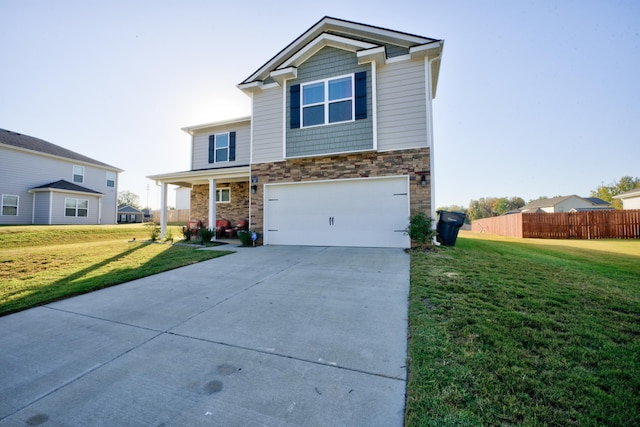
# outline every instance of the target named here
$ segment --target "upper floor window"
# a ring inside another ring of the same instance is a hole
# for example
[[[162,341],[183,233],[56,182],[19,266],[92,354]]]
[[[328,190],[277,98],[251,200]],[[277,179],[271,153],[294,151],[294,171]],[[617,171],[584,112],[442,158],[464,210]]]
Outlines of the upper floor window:
[[[231,132],[227,133],[224,133],[209,135],[209,163],[228,162],[235,161],[236,141],[236,132]]]
[[[301,85],[302,95],[302,126],[305,127],[321,125],[340,122],[351,121],[353,117],[353,76],[347,76],[338,78],[309,83]]]
[[[290,86],[290,128],[310,127],[345,122],[367,118],[367,81],[366,72],[359,72],[354,74],[295,85]]]
[[[106,183],[107,187],[115,188],[116,178],[116,174],[115,172],[107,171],[106,174]]]
[[[84,199],[65,198],[65,216],[83,217],[87,217],[88,213],[88,200]]]
[[[18,216],[18,206],[19,196],[15,195],[6,195],[2,194],[2,210],[1,212],[3,216]]]
[[[82,166],[75,166],[74,164],[73,169],[73,182],[76,183],[83,183],[84,181],[84,167]]]
[[[229,203],[230,201],[230,188],[219,188],[217,189],[216,190],[216,202],[219,203]]]

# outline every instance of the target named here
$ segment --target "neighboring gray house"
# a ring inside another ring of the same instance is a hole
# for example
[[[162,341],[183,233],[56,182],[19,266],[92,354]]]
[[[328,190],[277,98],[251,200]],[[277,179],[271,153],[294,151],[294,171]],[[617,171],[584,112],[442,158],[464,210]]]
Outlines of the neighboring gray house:
[[[31,224],[115,224],[117,220],[117,193],[118,175],[122,170],[43,140],[0,128],[0,224],[8,225]]]
[[[533,201],[521,208],[520,211],[525,213],[540,212],[554,213],[563,212],[593,210],[602,210],[600,209],[610,210],[611,208],[609,204],[601,199],[593,197],[589,198],[583,198],[576,195],[572,195],[568,196],[563,196],[545,199],[541,199]]]
[[[160,222],[163,234],[166,229],[167,189],[169,184],[191,188],[191,218],[213,225],[216,220],[225,219],[235,223],[249,218],[250,228],[262,234],[264,244],[393,247],[410,247],[410,240],[405,231],[411,215],[420,211],[434,217],[432,100],[436,94],[443,44],[441,40],[329,17],[324,17],[239,84],[238,88],[252,99],[252,116],[183,128],[192,137],[191,170],[149,176],[162,185]],[[255,38],[258,43],[260,31],[256,30]]]
[[[133,207],[127,205],[125,206],[120,206],[118,209],[118,223],[139,223],[143,222],[144,212]]]

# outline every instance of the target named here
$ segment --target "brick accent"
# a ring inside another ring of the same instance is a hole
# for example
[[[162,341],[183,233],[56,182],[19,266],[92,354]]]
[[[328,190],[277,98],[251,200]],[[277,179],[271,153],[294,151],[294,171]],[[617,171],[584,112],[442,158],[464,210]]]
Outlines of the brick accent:
[[[400,151],[357,153],[319,157],[295,159],[272,163],[255,164],[251,166],[251,176],[258,179],[258,188],[257,193],[251,195],[250,225],[259,232],[263,232],[264,210],[263,185],[271,183],[302,182],[323,180],[408,175],[410,179],[410,209],[412,215],[419,211],[430,213],[431,207],[431,186],[429,148],[422,148]],[[422,188],[421,183],[422,174],[426,176],[427,185]]]
[[[230,203],[217,203],[216,208],[216,219],[228,219],[234,226],[238,221],[248,219],[249,205],[249,182],[233,182],[231,183],[216,183],[216,188],[230,188]],[[191,192],[191,219],[195,220],[199,220],[204,223],[208,221],[209,205],[209,184],[203,185],[194,185]]]

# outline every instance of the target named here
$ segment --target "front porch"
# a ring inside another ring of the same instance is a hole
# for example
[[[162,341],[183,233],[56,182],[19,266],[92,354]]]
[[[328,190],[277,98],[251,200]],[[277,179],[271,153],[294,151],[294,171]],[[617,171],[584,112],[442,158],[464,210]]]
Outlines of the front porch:
[[[236,226],[240,220],[249,220],[250,194],[250,167],[246,166],[180,172],[149,176],[148,178],[154,180],[161,186],[160,197],[160,216],[161,238],[166,234],[167,224],[167,204],[168,186],[172,185],[191,188],[191,220],[200,221],[204,227],[211,228],[216,224],[216,220],[224,219],[229,221],[232,227]]]

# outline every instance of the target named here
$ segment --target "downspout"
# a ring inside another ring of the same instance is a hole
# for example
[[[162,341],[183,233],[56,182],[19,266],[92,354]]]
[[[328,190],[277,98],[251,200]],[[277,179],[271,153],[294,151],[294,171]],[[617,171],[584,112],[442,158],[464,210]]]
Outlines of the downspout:
[[[427,121],[428,125],[427,139],[430,152],[429,154],[430,162],[430,215],[433,219],[432,224],[432,228],[435,230],[437,226],[435,207],[435,191],[434,148],[433,117],[432,107],[433,93],[433,79],[431,66],[434,61],[440,59],[442,55],[438,55],[426,61],[427,65],[427,83],[428,105]],[[433,241],[435,245],[439,245],[436,239],[435,232]]]

